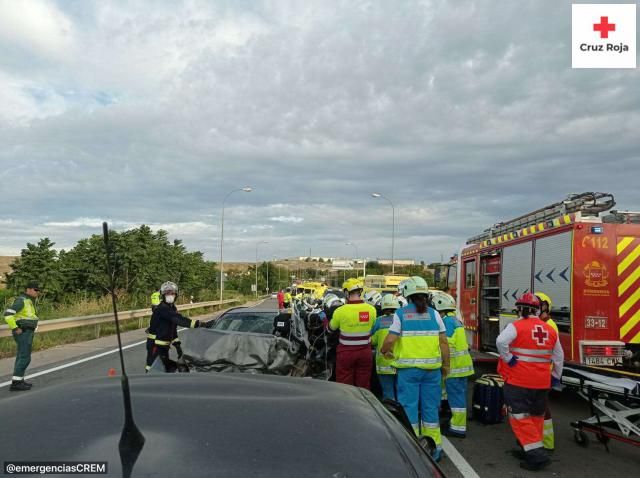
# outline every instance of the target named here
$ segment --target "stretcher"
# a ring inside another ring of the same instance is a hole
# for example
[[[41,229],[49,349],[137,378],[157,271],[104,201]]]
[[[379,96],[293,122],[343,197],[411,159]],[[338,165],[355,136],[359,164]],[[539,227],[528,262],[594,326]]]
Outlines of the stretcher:
[[[574,440],[580,445],[586,447],[589,442],[586,432],[594,433],[596,437],[605,447],[609,452],[608,443],[611,439],[640,447],[640,380],[633,378],[622,378],[594,373],[583,369],[572,367],[565,367],[563,373],[562,384],[573,390],[589,403],[591,417],[570,423],[574,430]]]

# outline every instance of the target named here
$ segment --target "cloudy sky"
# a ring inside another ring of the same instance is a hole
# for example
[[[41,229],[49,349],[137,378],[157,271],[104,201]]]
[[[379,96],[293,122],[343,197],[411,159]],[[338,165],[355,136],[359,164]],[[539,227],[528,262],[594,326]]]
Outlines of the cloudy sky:
[[[92,1],[0,0],[0,255],[16,255],[26,243],[48,235],[61,249],[73,246],[78,239],[98,232],[104,218],[119,230],[145,224],[164,229],[213,260],[219,253],[221,199],[231,190],[248,185],[255,191],[230,195],[225,214],[225,256],[229,261],[254,259],[256,241],[266,240],[260,255],[352,255],[353,249],[344,242],[355,241],[362,257],[390,256],[391,210],[387,202],[369,195],[377,190],[395,202],[397,215],[396,257],[437,260],[454,252],[462,241],[494,223],[564,198],[568,193],[591,190],[613,192],[621,209],[640,210],[640,74],[638,70],[571,70],[571,2],[554,0],[358,1]]]

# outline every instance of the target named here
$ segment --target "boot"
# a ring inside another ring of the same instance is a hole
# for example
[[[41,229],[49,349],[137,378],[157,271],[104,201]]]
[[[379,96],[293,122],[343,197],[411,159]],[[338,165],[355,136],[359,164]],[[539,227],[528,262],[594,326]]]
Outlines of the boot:
[[[33,386],[34,385],[30,382],[28,382],[23,380],[23,383],[31,389]]]
[[[9,390],[12,391],[26,391],[31,389],[32,388],[28,385],[22,380],[18,381],[19,380],[13,380]]]
[[[544,461],[534,462],[524,461],[520,463],[520,467],[526,470],[533,471],[537,471],[541,470],[550,464],[551,461],[552,460],[548,459]]]

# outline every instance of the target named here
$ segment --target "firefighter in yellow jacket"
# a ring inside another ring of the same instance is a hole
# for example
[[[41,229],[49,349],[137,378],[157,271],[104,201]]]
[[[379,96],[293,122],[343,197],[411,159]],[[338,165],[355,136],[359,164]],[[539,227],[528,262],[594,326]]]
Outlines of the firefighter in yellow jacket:
[[[474,374],[473,364],[463,325],[457,316],[455,300],[449,294],[439,291],[432,291],[432,303],[435,309],[440,313],[445,326],[450,352],[450,372],[445,381],[445,387],[452,414],[449,429],[444,432],[448,436],[462,438],[466,437],[467,405],[467,385],[468,377]]]
[[[543,443],[545,450],[550,452],[554,451],[555,445],[555,439],[554,435],[553,422],[549,405],[549,400],[547,395],[546,407],[544,419],[543,436]],[[540,292],[536,292],[535,295],[540,300],[541,308],[539,318],[545,322],[555,330],[559,338],[559,333],[558,326],[551,317],[552,300],[547,294]]]
[[[371,331],[376,319],[376,311],[374,307],[363,302],[361,295],[364,286],[362,282],[357,279],[348,279],[343,286],[348,302],[335,310],[327,328],[331,332],[339,331],[339,343],[337,349],[336,374],[336,381],[340,383],[349,384],[364,388],[370,389],[370,384],[372,369]]]

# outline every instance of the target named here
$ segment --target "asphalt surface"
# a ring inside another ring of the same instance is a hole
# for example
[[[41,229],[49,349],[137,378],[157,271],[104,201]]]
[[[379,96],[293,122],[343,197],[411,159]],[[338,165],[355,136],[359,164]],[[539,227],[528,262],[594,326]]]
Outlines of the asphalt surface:
[[[516,446],[513,435],[507,423],[487,426],[471,421],[468,425],[468,435],[466,439],[450,439],[451,443],[480,477],[527,477],[531,476],[548,477],[612,477],[637,476],[640,469],[640,450],[629,445],[613,441],[609,443],[610,453],[590,434],[591,442],[586,449],[574,443],[573,430],[569,425],[571,421],[590,416],[587,402],[570,393],[564,392],[551,398],[551,406],[556,432],[556,451],[553,455],[551,465],[544,471],[533,473],[520,469],[518,461],[507,452]],[[117,344],[115,335],[80,344],[65,346],[35,354],[28,375],[46,372],[32,379],[35,389],[44,390],[49,386],[88,378],[107,377],[111,368],[120,374],[119,355],[115,353]],[[125,365],[129,374],[141,373],[144,369],[145,352],[143,331],[134,331],[123,334],[124,356]],[[458,469],[464,469],[464,464],[455,462],[446,456],[440,465],[449,477],[465,476]],[[13,359],[2,359],[0,363],[0,384],[10,380]],[[259,310],[276,310],[276,301],[271,299],[254,307]],[[0,388],[0,407],[5,397],[16,395],[8,391],[8,386],[4,385]],[[206,320],[214,318],[219,312],[202,317]],[[7,444],[3,444],[0,449],[6,451]],[[83,360],[87,360],[70,366],[66,365]],[[91,358],[100,354],[106,354],[97,358]],[[491,371],[482,369],[479,373]]]
[[[556,449],[552,456],[552,462],[547,469],[537,472],[530,472],[520,469],[518,460],[512,457],[509,451],[516,448],[514,436],[508,424],[485,425],[472,421],[468,421],[468,434],[466,439],[450,438],[451,442],[473,468],[480,477],[624,477],[638,476],[640,468],[640,449],[614,440],[609,442],[609,454],[593,434],[588,434],[590,443],[586,448],[579,446],[574,440],[574,433],[570,423],[578,419],[585,419],[591,416],[588,403],[578,396],[566,390],[561,393],[554,393],[549,400],[555,429]],[[449,477],[462,477],[450,460],[445,460],[440,464]],[[478,371],[486,373],[494,372],[485,365],[484,370]],[[473,380],[469,385],[469,404],[471,401],[471,391]]]

